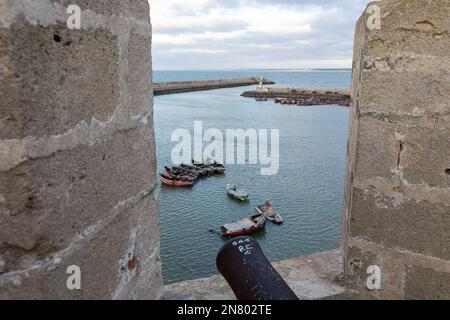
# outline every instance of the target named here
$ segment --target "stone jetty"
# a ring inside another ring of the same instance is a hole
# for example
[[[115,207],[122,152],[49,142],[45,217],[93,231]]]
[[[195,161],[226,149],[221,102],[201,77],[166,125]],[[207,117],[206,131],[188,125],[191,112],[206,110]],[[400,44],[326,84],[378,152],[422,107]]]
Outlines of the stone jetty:
[[[260,101],[263,101],[268,98],[272,98],[275,99],[275,103],[286,104],[292,104],[301,106],[320,105],[326,105],[337,104],[343,106],[350,106],[350,91],[342,89],[324,89],[316,90],[300,88],[257,88],[256,90],[246,91],[241,96],[255,98]]]
[[[236,87],[247,86],[258,84],[260,84],[261,78],[253,77],[248,78],[236,78],[230,79],[208,80],[192,81],[170,82],[154,83],[154,96],[161,95],[189,92],[210,90],[215,89]],[[263,84],[267,85],[272,84],[276,84],[272,81],[267,79],[263,79]]]

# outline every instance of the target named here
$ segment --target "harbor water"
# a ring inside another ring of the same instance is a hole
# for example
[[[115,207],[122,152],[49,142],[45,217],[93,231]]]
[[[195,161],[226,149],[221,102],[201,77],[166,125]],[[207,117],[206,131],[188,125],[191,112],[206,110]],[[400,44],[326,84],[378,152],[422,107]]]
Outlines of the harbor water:
[[[279,169],[277,175],[265,176],[260,174],[260,165],[227,165],[226,174],[202,180],[193,187],[185,189],[163,186],[159,188],[161,231],[161,253],[164,282],[169,283],[209,276],[216,273],[215,259],[218,251],[226,239],[208,230],[218,230],[221,225],[255,213],[255,207],[269,199],[286,221],[282,226],[267,223],[265,230],[253,235],[271,261],[282,260],[340,247],[340,224],[343,196],[348,120],[348,108],[337,106],[325,106],[303,107],[275,104],[272,99],[267,102],[258,102],[250,98],[244,98],[239,95],[253,86],[186,93],[155,97],[154,115],[158,166],[160,172],[171,165],[171,151],[177,143],[170,140],[175,129],[186,129],[193,133],[195,121],[202,121],[204,131],[211,128],[219,129],[225,134],[225,129],[279,129],[280,136]],[[217,79],[262,76],[274,81],[281,87],[328,88],[350,88],[351,72],[346,70],[316,71],[284,71],[244,70],[240,71],[155,71],[153,77],[155,82]],[[225,191],[226,184],[235,184],[250,192],[250,202],[239,203],[229,198]]]

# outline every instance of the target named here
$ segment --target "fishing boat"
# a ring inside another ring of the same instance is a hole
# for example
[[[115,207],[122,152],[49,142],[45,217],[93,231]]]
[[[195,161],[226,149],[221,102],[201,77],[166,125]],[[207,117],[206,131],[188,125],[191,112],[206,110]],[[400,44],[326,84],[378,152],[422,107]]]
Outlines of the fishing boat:
[[[160,181],[164,184],[172,186],[176,186],[183,187],[190,186],[194,185],[199,178],[203,176],[209,176],[217,174],[221,174],[225,172],[225,167],[222,165],[214,161],[209,161],[205,164],[192,161],[193,165],[188,165],[182,164],[179,166],[170,168],[166,166],[164,174],[160,174]]]
[[[223,165],[219,163],[215,160],[210,158],[208,158],[205,163],[206,164],[203,164],[192,159],[192,164],[197,165],[205,165],[215,167],[220,167],[224,168],[224,165]]]
[[[227,236],[235,236],[247,234],[261,230],[264,228],[267,218],[264,214],[257,214],[250,217],[247,217],[235,222],[227,224],[222,225],[220,229],[221,229],[222,235]]]
[[[228,184],[226,187],[226,191],[227,193],[230,197],[241,201],[244,202],[249,200],[249,193],[243,190],[238,189],[236,185],[234,185]]]
[[[205,166],[199,166],[180,164],[181,168],[185,170],[194,172],[198,172],[203,176],[208,175],[212,175],[216,173],[215,169]]]
[[[169,186],[186,187],[190,187],[194,185],[196,181],[195,179],[191,180],[186,180],[179,178],[173,178],[166,176],[168,175],[160,174],[160,181],[164,184]]]
[[[282,224],[284,221],[283,217],[274,209],[270,201],[266,201],[265,204],[260,206],[256,207],[256,212],[257,210],[258,214],[262,214],[266,216],[268,220],[276,224]]]
[[[192,180],[196,179],[201,175],[200,172],[187,170],[184,170],[176,168],[171,168],[165,167],[166,171],[165,175],[171,178],[179,178],[187,180]]]
[[[216,173],[220,174],[225,172],[225,166],[219,163],[215,160],[211,159],[207,159],[205,163],[204,164],[196,161],[194,160],[191,161],[193,166],[197,168],[210,168],[214,169],[214,173]]]
[[[167,172],[164,175],[168,178],[175,180],[188,181],[194,181],[198,178],[189,175],[177,174],[177,175]]]

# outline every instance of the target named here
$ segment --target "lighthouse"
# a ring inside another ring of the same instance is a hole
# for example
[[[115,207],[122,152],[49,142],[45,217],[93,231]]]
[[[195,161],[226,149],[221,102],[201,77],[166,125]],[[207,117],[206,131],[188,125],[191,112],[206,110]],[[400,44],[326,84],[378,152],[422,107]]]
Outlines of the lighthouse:
[[[264,77],[261,76],[259,79],[259,86],[256,87],[256,91],[259,92],[266,92],[267,90],[268,89],[264,87],[264,81],[265,81]],[[256,79],[258,79],[257,77]]]

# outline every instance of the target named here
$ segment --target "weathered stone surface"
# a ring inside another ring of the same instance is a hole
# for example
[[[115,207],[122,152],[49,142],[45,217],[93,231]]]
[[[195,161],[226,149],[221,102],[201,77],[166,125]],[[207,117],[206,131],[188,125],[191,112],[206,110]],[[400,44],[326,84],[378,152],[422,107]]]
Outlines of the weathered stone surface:
[[[156,298],[161,286],[160,279],[157,275],[159,267],[158,256],[159,251],[158,238],[159,231],[158,218],[154,213],[157,205],[151,195],[144,198],[134,205],[120,213],[110,224],[88,236],[76,247],[58,255],[47,265],[29,271],[28,275],[21,273],[12,275],[7,274],[0,278],[0,284],[2,288],[0,292],[0,299],[89,299]],[[79,266],[81,270],[81,290],[69,290],[66,285],[69,276],[66,272],[67,268],[73,265]],[[148,278],[152,281],[147,281],[143,295],[132,296],[131,293],[144,277]]]
[[[130,233],[129,246],[127,251],[120,261],[119,278],[119,284],[113,297],[115,299],[153,299],[157,298],[162,285],[161,266],[159,250],[159,215],[157,214],[159,210],[157,201],[151,195],[129,210],[133,214],[134,218],[130,223],[133,227]]]
[[[448,206],[437,204],[433,204],[427,201],[419,201],[403,198],[399,195],[395,197],[389,197],[372,190],[362,190],[355,188],[353,195],[353,212],[350,223],[350,237],[361,237],[373,242],[392,248],[407,250],[426,255],[437,257],[446,260],[450,260],[450,249],[448,245],[450,241],[450,210]]]
[[[0,3],[0,111],[0,299],[154,299],[160,297],[162,285],[161,266],[159,254],[159,226],[158,205],[153,196],[156,179],[156,165],[151,96],[144,96],[136,103],[141,109],[133,115],[128,79],[132,79],[131,88],[144,83],[151,93],[150,60],[140,69],[128,67],[128,48],[136,63],[150,47],[150,37],[137,38],[129,34],[132,28],[138,36],[150,33],[148,0],[113,1],[101,0],[48,1],[8,0]],[[60,5],[78,4],[83,9],[82,30],[69,30],[64,23],[65,9]],[[81,268],[82,290],[68,290],[66,269],[74,264]],[[144,86],[138,86],[137,94],[145,92]]]
[[[427,122],[425,126],[408,124],[414,120],[391,114],[372,114],[368,113],[359,119],[358,134],[358,146],[356,158],[356,178],[361,179],[387,179],[396,184],[401,177],[404,184],[420,185],[430,187],[450,188],[450,176],[446,171],[450,166],[448,162],[450,155],[450,140],[446,138],[450,135],[450,127],[433,126]]]
[[[365,24],[368,18],[367,14],[363,15],[359,25],[366,29],[357,38],[362,44],[355,53],[355,61],[361,61],[363,67],[358,72],[358,80],[364,88],[359,103],[360,112],[373,111],[402,114],[424,114],[430,116],[449,113],[444,101],[448,101],[450,80],[448,52],[450,48],[450,24],[447,18],[450,13],[449,2],[444,0],[426,4],[426,9],[421,1],[408,1],[397,0],[390,3],[386,1],[375,2],[381,9],[381,30],[365,28]],[[361,58],[356,56],[362,53]]]
[[[423,184],[432,187],[450,188],[450,176],[447,169],[450,169],[450,128],[440,127],[430,128],[412,127],[407,130],[404,139],[404,149],[400,158],[400,166],[403,172],[403,178],[411,184]]]
[[[393,173],[398,168],[398,155],[400,151],[400,143],[396,134],[396,126],[386,121],[364,117],[359,120],[358,126],[357,149],[355,168],[355,177],[362,179],[370,179],[379,177],[388,178],[392,177]]]
[[[0,76],[0,139],[21,139],[26,136],[59,135],[69,130],[82,121],[91,122],[93,118],[103,122],[108,120],[119,106],[119,51],[117,37],[107,30],[101,29],[86,31],[68,29],[63,24],[44,27],[31,25],[22,19],[8,29],[0,29],[0,61],[6,61]]]
[[[108,1],[104,0],[45,1],[35,2],[22,0],[4,2],[0,16],[0,132],[0,237],[0,299],[158,299],[162,287],[161,266],[159,254],[159,226],[158,205],[153,196],[156,177],[155,143],[152,120],[150,38],[138,36],[149,32],[149,9],[147,0]],[[65,6],[78,3],[82,10],[82,30],[69,30],[64,23]],[[82,290],[67,290],[67,267],[72,265],[81,267]],[[127,61],[133,64],[129,70]],[[137,30],[129,35],[130,29]]]
[[[344,266],[345,280],[345,285],[347,290],[351,290],[356,292],[363,297],[374,297],[374,292],[373,292],[367,288],[367,280],[368,276],[367,271],[368,267],[372,265],[376,265],[383,269],[383,259],[381,254],[369,250],[365,250],[350,246],[351,247],[347,247],[347,253],[350,258],[346,262]]]
[[[101,15],[110,16],[119,16],[132,17],[141,20],[145,21],[149,21],[149,4],[148,0],[111,0],[107,1],[89,0],[57,0],[57,2],[65,7],[67,7],[72,4],[76,4],[83,10],[89,10]]]
[[[416,267],[412,266],[412,267],[407,268],[405,283],[405,298],[409,299],[450,300],[450,273],[437,272],[431,269]]]
[[[135,286],[133,290],[128,295],[122,294],[120,298],[123,299],[146,300],[152,300],[161,299],[164,291],[161,270],[161,259],[158,253],[154,258],[148,259],[146,265],[143,267]]]
[[[377,65],[382,65],[386,66],[386,70],[399,71],[405,67],[408,69],[411,63],[416,63],[422,60],[426,63],[432,63],[434,58],[437,64],[439,59],[444,59],[445,62],[448,57],[444,53],[450,49],[449,37],[450,35],[448,26],[437,27],[430,22],[426,22],[426,17],[424,21],[413,23],[413,20],[409,20],[404,26],[398,26],[395,33],[386,33],[379,31],[371,31],[368,35],[367,40],[367,44],[365,52],[366,56],[373,57],[377,60]],[[401,20],[396,17],[388,16],[390,18],[382,20],[386,28],[387,21],[394,22]],[[419,63],[416,68],[426,71],[425,66]],[[423,59],[428,56],[428,62]],[[444,13],[439,16],[444,18]],[[429,30],[425,29],[429,26]],[[449,9],[444,6],[444,9]]]
[[[368,40],[372,37],[379,40],[380,55],[392,49],[392,51],[410,51],[419,54],[423,50],[439,54],[443,53],[442,46],[446,46],[443,49],[447,48],[448,44],[443,37],[450,29],[450,23],[448,19],[450,12],[450,8],[447,0],[428,1],[426,4],[422,1],[413,1],[395,0],[393,1],[376,1],[372,3],[380,7],[382,16],[381,29],[366,30],[368,36]],[[422,41],[429,40],[426,47]],[[370,45],[371,41],[367,41],[366,45]],[[365,15],[366,20],[369,15]]]
[[[369,14],[365,12],[358,22],[355,40],[353,70],[352,99],[345,197],[343,215],[343,243],[346,286],[355,296],[384,299],[421,298],[442,298],[449,289],[441,281],[448,281],[450,254],[449,248],[450,238],[450,194],[449,141],[450,115],[448,106],[450,87],[449,59],[450,3],[446,1],[393,0],[370,3],[381,8],[381,30],[369,30],[366,24]],[[379,265],[382,273],[382,289],[373,291],[367,289],[367,268],[371,265]],[[428,284],[427,274],[431,279]]]
[[[4,229],[0,236],[0,254],[6,258],[8,270],[24,269],[35,260],[63,249],[69,245],[73,238],[101,220],[107,220],[113,209],[123,201],[131,199],[145,190],[151,189],[156,178],[155,155],[151,151],[153,144],[153,132],[148,124],[132,130],[117,133],[108,140],[92,146],[82,146],[72,150],[61,151],[47,158],[42,158],[28,161],[13,169],[6,172],[0,172],[0,192],[4,199],[0,205],[0,223]]]
[[[354,42],[354,56],[352,66],[351,107],[349,111],[349,126],[347,146],[347,154],[345,180],[344,197],[341,223],[342,227],[341,245],[343,249],[343,261],[345,266],[347,256],[344,252],[348,246],[348,239],[349,217],[351,213],[352,189],[355,177],[356,165],[356,160],[358,145],[358,123],[360,115],[359,114],[359,100],[361,87],[360,79],[363,62],[362,56],[363,52],[362,48],[363,42],[359,40],[362,38],[365,31],[365,26],[362,20],[364,19],[364,15],[360,17],[356,26]]]
[[[151,51],[150,46],[146,46],[145,43],[150,43],[150,39],[144,36],[139,35],[132,30],[130,34],[130,38],[128,48],[128,66],[130,75],[128,81],[128,85],[131,97],[131,114],[133,115],[152,114],[153,111],[151,107],[152,95],[151,81],[152,77],[151,68]]]
[[[361,84],[366,90],[361,96],[359,107],[360,112],[380,112],[398,114],[438,116],[441,115],[448,115],[449,111],[444,102],[450,100],[450,72],[446,69],[423,72],[414,71],[408,72],[403,72],[372,70],[363,73]]]

